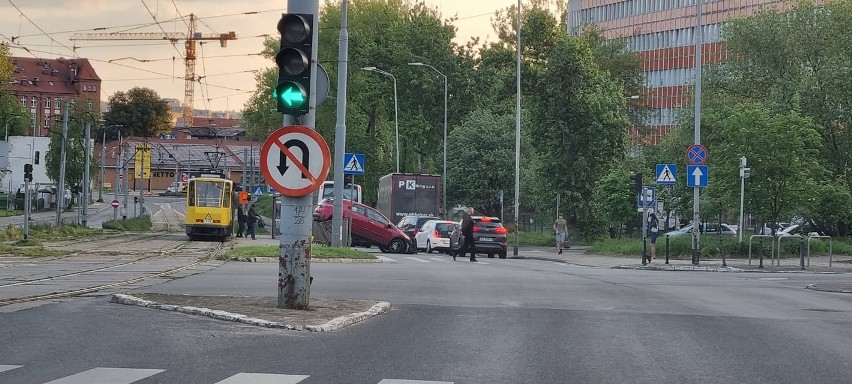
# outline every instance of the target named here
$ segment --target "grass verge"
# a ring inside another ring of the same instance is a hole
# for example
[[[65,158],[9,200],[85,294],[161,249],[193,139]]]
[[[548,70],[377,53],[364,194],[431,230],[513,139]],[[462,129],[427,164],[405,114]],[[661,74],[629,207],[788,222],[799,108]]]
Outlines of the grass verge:
[[[720,258],[723,252],[726,257],[748,257],[749,251],[749,243],[747,237],[741,244],[735,238],[714,236],[701,236],[701,255],[705,257]],[[629,239],[605,239],[594,242],[587,252],[594,254],[639,256],[642,252],[642,240],[637,238]],[[680,236],[669,238],[669,254],[671,258],[691,258],[691,236]],[[840,238],[832,240],[832,253],[836,255],[852,255],[852,240],[844,238]],[[798,256],[800,239],[786,239],[781,240],[781,257],[788,257]],[[762,247],[765,256],[769,256],[771,246],[768,239],[753,239],[752,244],[752,255],[756,257]],[[811,255],[827,255],[829,250],[828,241],[824,240],[811,240]],[[665,258],[666,246],[666,238],[662,236],[657,239],[657,255]],[[807,248],[807,238],[803,244]]]
[[[149,215],[144,215],[135,218],[131,218],[124,220],[110,220],[102,223],[102,227],[105,229],[109,229],[123,231],[149,231],[152,227],[151,219]]]
[[[65,254],[64,252],[51,249],[47,249],[36,243],[32,244],[28,244],[24,241],[20,241],[13,245],[2,243],[0,243],[0,254],[11,255],[16,255],[30,257],[38,257],[61,256]]]
[[[376,257],[365,252],[348,248],[336,247],[311,246],[311,257],[323,259],[339,258],[354,259],[376,259]],[[268,257],[279,257],[279,246],[246,246],[232,249],[222,256],[226,259],[235,258]]]

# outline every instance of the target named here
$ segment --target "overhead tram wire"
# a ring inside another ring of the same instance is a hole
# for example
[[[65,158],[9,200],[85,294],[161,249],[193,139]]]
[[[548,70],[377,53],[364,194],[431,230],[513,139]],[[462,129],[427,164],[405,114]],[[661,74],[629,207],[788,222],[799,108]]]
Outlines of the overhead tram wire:
[[[142,0],[141,1],[145,7],[148,12],[154,20],[156,24],[161,30],[164,36],[164,37],[168,37],[168,32],[166,32],[162,25],[156,18],[156,17],[145,2],[146,1]],[[181,59],[185,59],[184,54],[177,48],[176,44],[172,43],[172,46],[181,58]],[[187,36],[190,37],[191,39],[191,36]]]
[[[183,22],[187,29],[189,29],[189,24],[181,13],[179,9],[174,0],[171,1],[175,9],[175,10],[179,17]]]
[[[11,0],[7,0],[19,13],[22,16],[30,22],[37,29],[45,36],[57,44],[69,50],[72,54],[72,55],[76,56],[76,52],[71,48],[67,46],[55,39],[49,34],[46,32],[31,19]]]

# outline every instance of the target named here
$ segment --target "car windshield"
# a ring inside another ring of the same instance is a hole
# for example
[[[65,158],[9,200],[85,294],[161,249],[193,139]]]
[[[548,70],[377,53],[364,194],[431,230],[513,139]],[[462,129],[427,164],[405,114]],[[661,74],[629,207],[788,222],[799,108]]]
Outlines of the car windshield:
[[[440,233],[446,233],[450,232],[455,228],[456,224],[454,223],[437,223],[436,226],[436,230]]]

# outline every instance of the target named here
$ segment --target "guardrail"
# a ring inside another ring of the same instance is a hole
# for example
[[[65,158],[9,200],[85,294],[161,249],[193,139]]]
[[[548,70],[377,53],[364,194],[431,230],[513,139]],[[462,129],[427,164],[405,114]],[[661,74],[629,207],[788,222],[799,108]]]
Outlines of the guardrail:
[[[773,257],[773,264],[771,265],[775,265],[780,266],[780,256],[782,249],[780,244],[782,239],[788,238],[793,239],[797,239],[801,240],[803,236],[799,235],[790,235],[786,236],[779,236],[776,241],[777,243],[777,264],[775,264],[775,260]]]
[[[833,241],[831,236],[813,235],[808,236],[807,248],[807,266],[810,266],[810,262],[811,248],[810,249],[811,240],[816,239],[829,239],[829,267],[833,266],[832,265]]]
[[[759,267],[762,268],[763,266],[763,251],[762,238],[770,238],[771,250],[770,256],[774,254],[774,242],[772,241],[773,237],[772,235],[751,235],[749,239],[749,246],[748,265],[751,265],[752,255],[752,242],[754,238],[760,238],[761,251],[760,254],[760,262]]]

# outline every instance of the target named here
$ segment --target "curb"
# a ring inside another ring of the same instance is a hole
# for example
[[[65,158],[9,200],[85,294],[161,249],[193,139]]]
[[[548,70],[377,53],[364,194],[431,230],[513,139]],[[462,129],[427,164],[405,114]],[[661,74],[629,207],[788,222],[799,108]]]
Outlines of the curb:
[[[274,328],[300,331],[305,330],[313,332],[335,331],[377,315],[387,312],[391,307],[390,302],[380,302],[374,305],[368,311],[354,313],[335,318],[321,325],[291,325],[254,318],[244,315],[225,311],[194,307],[162,304],[125,294],[112,294],[110,302],[114,303],[178,312],[193,315],[207,316],[214,319],[241,323],[269,328]]]
[[[825,288],[821,287],[817,284],[811,284],[806,287],[806,289],[817,291],[825,292],[840,293],[852,293],[852,288]]]
[[[382,260],[378,259],[359,259],[337,258],[311,258],[311,263],[343,263],[347,264],[370,263],[382,263]],[[231,258],[227,261],[247,262],[270,263],[278,263],[278,257],[253,257],[251,258]]]

